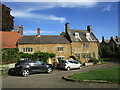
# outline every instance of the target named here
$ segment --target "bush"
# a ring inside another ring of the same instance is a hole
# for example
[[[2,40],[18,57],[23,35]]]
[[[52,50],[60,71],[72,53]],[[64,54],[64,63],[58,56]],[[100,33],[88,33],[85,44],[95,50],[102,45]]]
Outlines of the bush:
[[[33,54],[31,54],[20,52],[20,57],[23,58],[27,58],[35,60],[39,60],[44,62],[47,63],[47,59],[50,58],[52,58],[56,56],[55,54],[51,53],[44,52],[38,51],[40,52],[37,52]]]
[[[80,61],[79,60],[76,56],[72,55],[68,57],[71,58],[74,60]]]
[[[92,63],[96,64],[100,61],[98,59],[94,58],[90,58],[89,62],[94,62]]]
[[[20,59],[19,52],[18,48],[10,48],[6,49],[2,49],[2,59],[3,63],[16,62]]]
[[[68,57],[71,58],[74,60],[76,60],[80,62],[81,64],[82,62],[78,59],[80,58],[75,57],[77,56],[72,55]]]

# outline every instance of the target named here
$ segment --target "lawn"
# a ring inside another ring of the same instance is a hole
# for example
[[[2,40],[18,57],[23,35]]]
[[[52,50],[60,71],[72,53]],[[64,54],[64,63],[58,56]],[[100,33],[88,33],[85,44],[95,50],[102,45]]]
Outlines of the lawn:
[[[113,83],[118,83],[119,80],[120,83],[120,79],[118,80],[118,72],[120,69],[120,67],[113,67],[111,68],[103,69],[86,72],[80,73],[74,75],[68,76],[69,78],[79,80],[102,80],[107,81]]]

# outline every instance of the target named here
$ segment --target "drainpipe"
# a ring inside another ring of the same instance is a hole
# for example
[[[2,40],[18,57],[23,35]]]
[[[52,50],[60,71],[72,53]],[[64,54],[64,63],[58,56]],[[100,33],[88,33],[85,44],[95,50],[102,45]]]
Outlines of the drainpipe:
[[[72,44],[70,42],[70,55],[72,55]]]

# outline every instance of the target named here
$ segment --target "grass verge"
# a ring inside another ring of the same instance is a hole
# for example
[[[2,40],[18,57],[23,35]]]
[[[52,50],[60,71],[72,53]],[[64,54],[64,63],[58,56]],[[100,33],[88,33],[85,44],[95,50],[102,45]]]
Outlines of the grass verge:
[[[120,67],[114,67],[110,68],[98,70],[91,71],[87,72],[80,73],[73,75],[67,77],[69,78],[77,80],[99,80],[108,81],[110,83],[120,83],[120,78],[119,80],[118,72],[120,69]]]

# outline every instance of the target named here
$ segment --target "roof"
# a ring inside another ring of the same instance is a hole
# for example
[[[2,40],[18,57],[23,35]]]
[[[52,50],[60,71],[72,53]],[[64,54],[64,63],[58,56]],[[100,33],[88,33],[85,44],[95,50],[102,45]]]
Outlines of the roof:
[[[118,45],[120,45],[120,38],[113,38],[114,42]]]
[[[68,33],[72,42],[100,42],[98,40],[92,32],[90,33],[88,32],[90,31],[84,30],[80,30],[72,29],[68,29]],[[79,33],[79,35],[80,39],[76,39],[75,37],[75,33]],[[86,33],[90,34],[90,36],[91,40],[88,40],[86,37]]]
[[[110,40],[104,40],[105,43],[109,43]]]
[[[37,37],[36,35],[32,36],[22,36],[19,41],[18,44],[69,44],[70,42],[62,35],[41,35],[41,37]]]
[[[1,41],[2,39],[1,43],[2,41],[2,48],[16,48],[16,44],[19,38],[20,38],[20,34],[16,31],[0,31],[1,36],[0,39]]]

